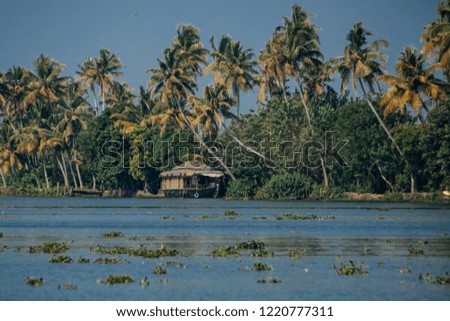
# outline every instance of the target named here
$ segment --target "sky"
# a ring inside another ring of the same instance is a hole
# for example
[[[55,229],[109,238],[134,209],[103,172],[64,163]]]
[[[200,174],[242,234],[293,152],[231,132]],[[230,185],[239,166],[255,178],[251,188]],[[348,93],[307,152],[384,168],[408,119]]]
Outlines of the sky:
[[[213,35],[217,40],[223,34],[229,34],[257,55],[271,37],[275,28],[283,23],[282,16],[290,16],[292,5],[300,3],[311,15],[311,21],[320,27],[321,50],[326,59],[341,55],[346,42],[345,37],[354,24],[361,21],[374,35],[368,40],[384,38],[390,42],[390,48],[383,52],[390,58],[386,66],[389,72],[394,74],[394,65],[400,52],[408,45],[421,48],[420,38],[424,26],[435,20],[437,0],[270,0],[63,0],[0,0],[0,71],[5,71],[14,65],[32,69],[34,59],[40,54],[47,54],[67,66],[63,76],[73,76],[87,57],[97,57],[101,48],[107,48],[117,55],[126,66],[122,79],[136,89],[141,85],[146,86],[149,76],[146,72],[147,68],[157,67],[157,58],[162,58],[162,50],[168,47],[176,34],[176,25],[191,24],[199,28],[203,44],[210,49],[209,39]],[[256,94],[241,95],[241,110],[245,112],[256,105]],[[205,85],[210,80],[204,80]]]

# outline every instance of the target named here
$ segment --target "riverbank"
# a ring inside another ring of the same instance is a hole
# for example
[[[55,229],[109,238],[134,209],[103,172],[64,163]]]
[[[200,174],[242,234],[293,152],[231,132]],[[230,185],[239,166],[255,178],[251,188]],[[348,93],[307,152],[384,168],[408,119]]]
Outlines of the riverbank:
[[[35,188],[26,188],[4,187],[0,189],[0,197],[88,197],[111,197],[120,198],[124,197],[139,198],[159,198],[164,197],[160,194],[152,194],[147,192],[139,191],[133,193],[128,191],[116,190],[107,190],[103,191],[95,190],[83,190],[83,194],[76,190],[71,189],[66,191],[62,188],[39,189]],[[308,201],[348,201],[381,202],[450,202],[450,196],[445,195],[437,192],[431,193],[393,193],[379,194],[367,193],[345,192],[346,193],[335,194],[319,197],[312,197],[301,199]],[[225,197],[225,199],[233,200],[235,198]],[[269,201],[279,199],[266,199]]]

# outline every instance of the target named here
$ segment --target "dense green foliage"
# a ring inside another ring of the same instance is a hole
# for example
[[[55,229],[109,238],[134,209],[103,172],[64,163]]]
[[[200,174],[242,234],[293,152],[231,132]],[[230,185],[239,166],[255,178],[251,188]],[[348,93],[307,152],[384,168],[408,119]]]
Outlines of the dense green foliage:
[[[450,34],[448,22],[449,2],[439,2],[437,20],[425,27],[422,50],[405,47],[396,65],[396,76],[386,74],[384,66],[387,57],[380,50],[389,44],[383,39],[369,41],[371,33],[357,22],[349,32],[342,56],[323,61],[317,29],[301,6],[293,5],[291,16],[285,18],[258,56],[227,34],[217,42],[211,37],[211,51],[204,47],[198,30],[190,25],[179,26],[175,38],[158,61],[158,67],[149,69],[148,88],[140,87],[137,94],[124,82],[119,80],[124,66],[116,55],[105,49],[100,50],[99,58],[87,58],[73,77],[62,77],[64,65],[44,54],[36,58],[33,71],[15,66],[0,74],[0,173],[3,193],[24,191],[30,195],[37,191],[43,195],[63,195],[54,186],[63,186],[66,192],[72,188],[122,191],[122,195],[133,195],[139,190],[157,194],[160,184],[159,173],[195,157],[227,173],[227,196],[232,198],[293,199],[341,195],[345,191],[365,193],[432,192],[450,189],[450,107],[448,75],[448,45]],[[259,87],[258,100],[248,114],[239,114],[240,95]],[[197,78],[209,73],[214,75],[212,84],[199,89]],[[331,78],[334,73],[340,80],[340,94],[336,90],[338,83]],[[356,95],[352,98],[346,88],[350,85]]]

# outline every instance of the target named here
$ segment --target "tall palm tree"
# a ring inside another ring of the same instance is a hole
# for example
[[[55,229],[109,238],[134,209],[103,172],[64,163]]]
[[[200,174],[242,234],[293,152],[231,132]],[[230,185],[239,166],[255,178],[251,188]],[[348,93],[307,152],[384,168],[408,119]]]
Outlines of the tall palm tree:
[[[255,84],[255,78],[257,74],[256,66],[257,62],[253,59],[254,55],[252,49],[244,49],[242,44],[238,41],[232,41],[231,36],[227,35],[222,37],[218,47],[215,43],[213,36],[211,39],[211,43],[213,50],[211,56],[214,60],[205,70],[206,73],[214,72],[216,82],[221,82],[231,89],[237,102],[237,118],[240,114],[240,91],[246,92],[252,89]]]
[[[176,119],[179,125],[181,118],[186,125],[199,140],[201,144],[221,165],[234,181],[235,179],[233,174],[223,161],[214,152],[204,141],[202,137],[196,131],[191,121],[186,114],[186,104],[188,96],[194,94],[194,89],[197,85],[192,71],[177,58],[177,52],[174,50],[167,50],[164,52],[165,60],[158,60],[159,68],[154,68],[147,70],[151,75],[148,87],[152,89],[152,96],[162,104],[165,110],[159,115],[152,117],[153,121],[156,121],[156,118],[161,117],[160,121],[164,120],[166,124],[172,116]],[[161,130],[165,128],[163,123]]]
[[[435,69],[441,69],[449,82],[450,80],[450,0],[441,0],[438,2],[437,15],[437,21],[429,25],[425,26],[425,31],[420,40],[425,42],[421,52],[428,58],[436,57],[437,59],[433,67]]]
[[[90,89],[93,95],[93,105],[94,109],[98,114],[97,98],[95,86],[97,82],[96,63],[95,59],[89,56],[83,65],[77,65],[81,69],[76,72],[77,76],[77,80],[80,81],[83,86]]]
[[[67,77],[61,77],[61,72],[64,70],[65,66],[52,58],[50,56],[41,54],[36,59],[34,63],[34,75],[30,84],[30,91],[25,100],[25,104],[35,103],[39,100],[45,102],[47,109],[54,111],[56,102],[60,101],[65,92],[67,84]]]
[[[389,130],[386,126],[373,105],[364,86],[365,83],[369,88],[369,92],[373,92],[376,81],[376,77],[384,73],[384,68],[381,63],[386,62],[386,56],[377,49],[388,46],[387,40],[380,39],[367,44],[367,37],[371,35],[371,32],[364,28],[360,22],[353,26],[345,39],[349,42],[345,47],[343,56],[330,59],[330,63],[334,66],[330,69],[330,73],[339,73],[342,79],[341,86],[341,92],[345,92],[349,82],[351,80],[353,91],[357,94],[357,82],[363,93],[365,99],[372,112],[394,146],[399,154],[403,156],[402,152]]]
[[[384,107],[384,114],[385,116],[397,110],[404,112],[406,106],[410,106],[418,116],[421,122],[424,122],[421,113],[422,109],[428,112],[427,102],[424,99],[425,96],[431,97],[432,100],[437,101],[444,99],[446,96],[441,84],[434,78],[430,68],[425,69],[424,55],[416,50],[406,46],[395,66],[395,69],[398,76],[388,75],[388,74],[379,76],[378,79],[384,82],[390,86],[380,101],[380,105]]]

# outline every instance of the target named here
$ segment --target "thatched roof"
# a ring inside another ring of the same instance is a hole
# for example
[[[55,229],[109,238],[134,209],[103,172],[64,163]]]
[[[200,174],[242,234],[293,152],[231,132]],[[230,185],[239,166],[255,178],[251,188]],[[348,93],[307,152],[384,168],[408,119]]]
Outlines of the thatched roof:
[[[160,174],[161,177],[176,177],[183,176],[187,177],[197,175],[212,177],[219,177],[224,176],[224,173],[221,171],[214,170],[207,166],[203,162],[196,160],[192,160],[184,163],[176,167],[170,171],[165,171]]]

